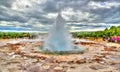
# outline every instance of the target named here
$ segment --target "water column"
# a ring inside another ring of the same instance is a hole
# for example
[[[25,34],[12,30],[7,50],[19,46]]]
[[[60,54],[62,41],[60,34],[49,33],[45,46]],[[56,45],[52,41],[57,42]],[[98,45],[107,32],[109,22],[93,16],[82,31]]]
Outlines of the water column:
[[[68,31],[65,25],[66,24],[64,19],[62,17],[61,12],[59,12],[57,17],[53,26],[49,31],[48,33],[48,37],[46,39],[44,44],[44,48],[43,49],[51,52],[60,51],[72,51],[74,46],[73,44],[71,35]]]

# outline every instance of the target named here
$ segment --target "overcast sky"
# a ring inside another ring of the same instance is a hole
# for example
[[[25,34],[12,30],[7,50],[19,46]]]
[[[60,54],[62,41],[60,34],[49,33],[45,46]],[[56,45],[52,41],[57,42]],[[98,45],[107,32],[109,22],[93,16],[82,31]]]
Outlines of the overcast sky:
[[[15,31],[13,30],[20,31],[24,30],[27,31],[39,31],[44,32],[48,30],[53,24],[59,10],[60,8],[62,11],[62,15],[65,20],[70,31],[88,31],[101,30],[107,27],[109,27],[113,25],[117,26],[120,25],[120,0],[0,0],[0,31]]]

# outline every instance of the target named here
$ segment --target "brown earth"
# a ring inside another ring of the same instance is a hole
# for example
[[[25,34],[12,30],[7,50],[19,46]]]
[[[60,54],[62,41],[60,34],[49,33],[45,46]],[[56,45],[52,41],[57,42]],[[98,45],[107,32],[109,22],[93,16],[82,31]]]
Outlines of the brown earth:
[[[35,72],[120,72],[120,44],[113,43],[109,43],[101,41],[93,42],[95,41],[80,42],[78,45],[86,49],[86,50],[82,55],[81,53],[75,54],[63,55],[59,55],[45,54],[41,53],[38,47],[39,46],[43,44],[42,42],[30,41],[29,40],[27,41],[19,42],[19,41],[20,39],[17,40],[11,39],[7,40],[0,40],[0,42],[1,44],[4,43],[3,45],[0,45],[0,72]],[[14,42],[14,41],[18,41],[18,42]],[[15,43],[12,43],[13,42]]]

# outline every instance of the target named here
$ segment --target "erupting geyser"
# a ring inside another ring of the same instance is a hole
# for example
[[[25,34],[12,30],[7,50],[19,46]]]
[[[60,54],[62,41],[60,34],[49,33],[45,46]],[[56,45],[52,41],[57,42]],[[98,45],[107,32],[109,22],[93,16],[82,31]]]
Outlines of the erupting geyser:
[[[74,43],[73,43],[71,34],[70,34],[65,26],[65,20],[62,18],[61,13],[58,13],[58,15],[53,26],[50,31],[49,30],[48,36],[45,41],[42,49],[43,51],[56,52],[76,52],[74,53],[79,52],[84,52],[84,49],[80,47],[74,45]]]

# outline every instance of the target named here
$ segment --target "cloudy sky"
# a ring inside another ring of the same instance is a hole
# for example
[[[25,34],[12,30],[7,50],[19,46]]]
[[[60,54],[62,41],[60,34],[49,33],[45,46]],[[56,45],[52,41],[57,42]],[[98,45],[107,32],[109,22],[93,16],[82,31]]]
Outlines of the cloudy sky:
[[[34,31],[47,32],[53,24],[59,10],[60,8],[62,11],[62,15],[64,19],[65,19],[67,24],[66,24],[70,31],[89,31],[102,30],[107,27],[114,26],[112,25],[116,26],[120,25],[120,0],[0,0],[0,31]]]

